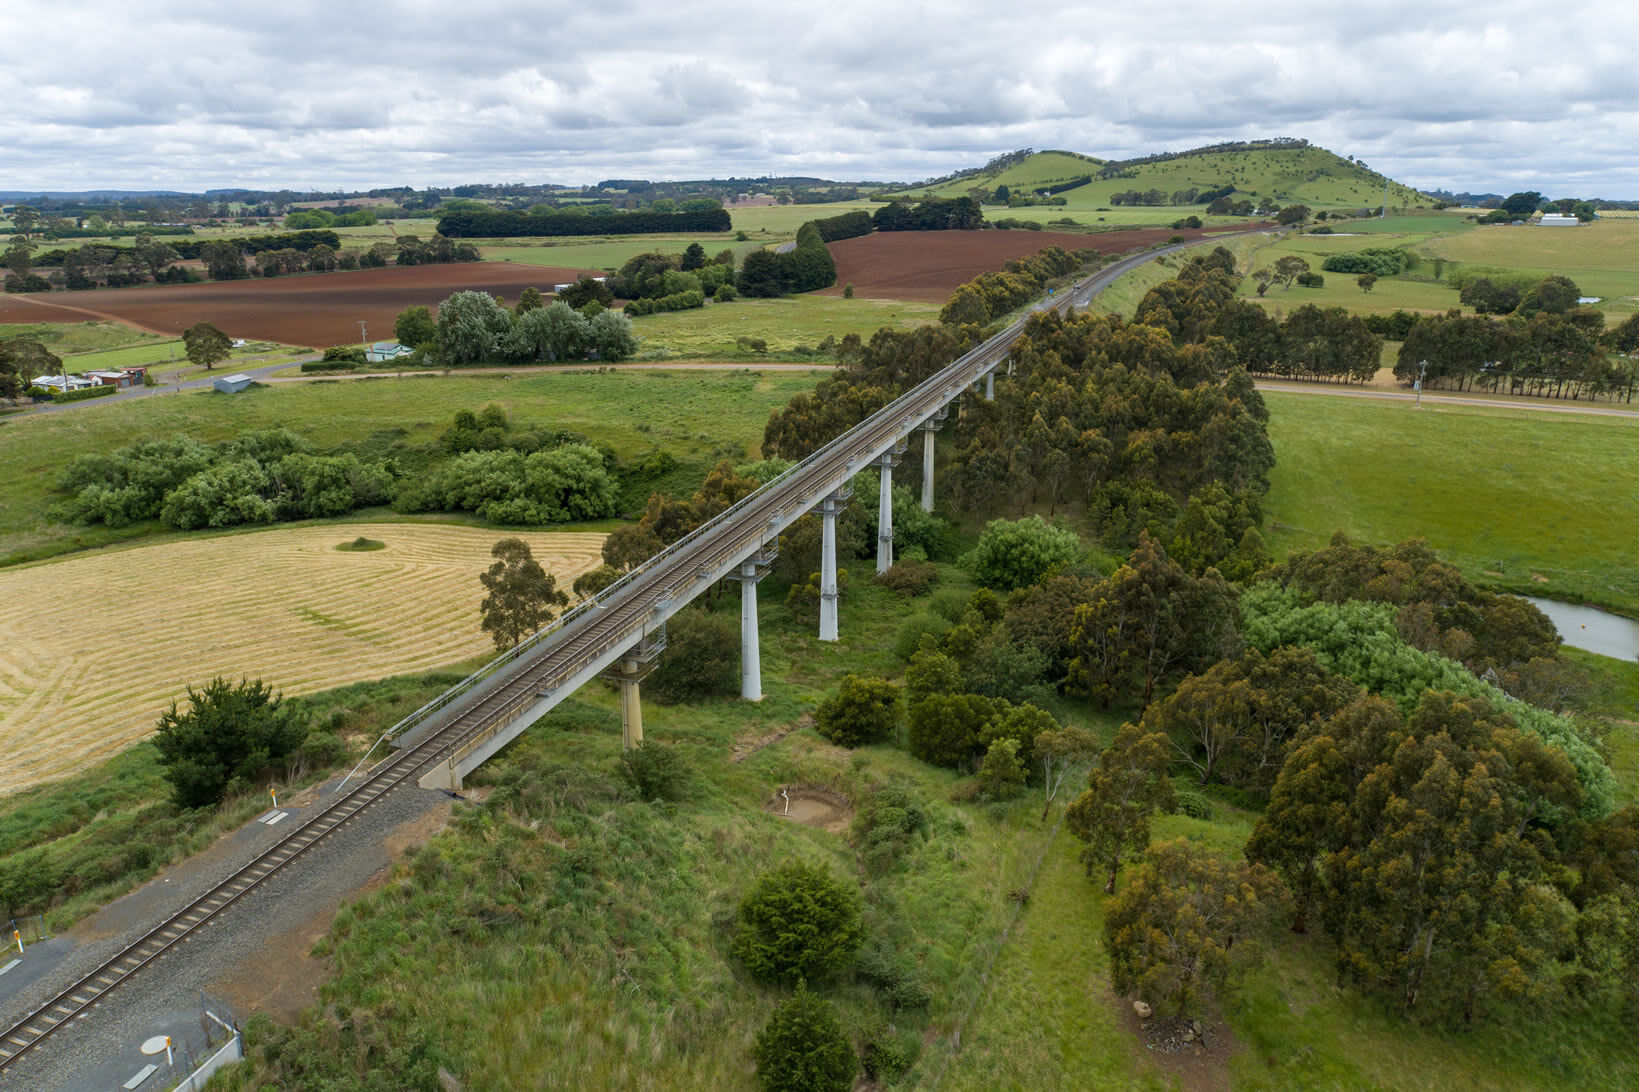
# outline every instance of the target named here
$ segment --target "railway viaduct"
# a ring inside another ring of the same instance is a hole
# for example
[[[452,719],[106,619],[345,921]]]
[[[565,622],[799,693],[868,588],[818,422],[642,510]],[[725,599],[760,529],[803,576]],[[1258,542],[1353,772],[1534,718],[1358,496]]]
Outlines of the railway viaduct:
[[[290,861],[314,848],[346,821],[401,784],[456,790],[470,773],[586,682],[600,675],[616,680],[621,688],[624,746],[635,746],[642,738],[639,684],[664,647],[665,623],[673,614],[721,579],[738,581],[742,597],[742,697],[761,699],[756,585],[768,569],[781,533],[799,517],[816,511],[823,521],[819,639],[838,641],[836,519],[850,498],[852,478],[873,469],[881,475],[877,571],[893,565],[892,470],[920,432],[923,467],[921,505],[931,510],[934,473],[934,437],[957,400],[982,388],[984,398],[994,398],[995,372],[1005,366],[1028,315],[966,354],[782,474],[562,616],[557,622],[497,658],[388,730],[395,750],[354,783],[350,774],[321,810],[247,864],[0,1035],[0,1072],[58,1030],[68,1028],[109,993],[192,936]],[[1059,293],[1050,305],[1062,311],[1082,305],[1120,276],[1181,244],[1124,259]]]

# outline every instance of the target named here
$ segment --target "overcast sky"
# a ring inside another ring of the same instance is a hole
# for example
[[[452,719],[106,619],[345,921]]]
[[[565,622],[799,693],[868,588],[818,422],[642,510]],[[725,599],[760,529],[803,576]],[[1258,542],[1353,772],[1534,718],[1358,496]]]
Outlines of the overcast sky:
[[[194,0],[9,0],[6,63],[0,69],[0,189],[283,187],[306,190],[492,181],[584,183],[611,177],[680,178],[777,173],[911,181],[936,176],[1027,145],[1119,158],[1231,139],[1301,136],[1421,188],[1639,198],[1639,5],[1601,0],[1565,8],[1543,3],[1355,0],[1345,4],[1270,2],[1235,6],[1178,0],[1099,4],[812,2],[506,2],[429,0],[212,4]]]

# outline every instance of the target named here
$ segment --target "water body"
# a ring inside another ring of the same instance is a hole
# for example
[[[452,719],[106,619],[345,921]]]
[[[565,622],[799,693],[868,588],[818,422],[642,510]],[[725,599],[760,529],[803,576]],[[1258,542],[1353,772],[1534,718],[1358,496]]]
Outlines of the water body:
[[[1639,622],[1592,607],[1575,605],[1559,601],[1527,596],[1523,597],[1543,611],[1559,630],[1564,643],[1580,649],[1624,660],[1639,658]]]

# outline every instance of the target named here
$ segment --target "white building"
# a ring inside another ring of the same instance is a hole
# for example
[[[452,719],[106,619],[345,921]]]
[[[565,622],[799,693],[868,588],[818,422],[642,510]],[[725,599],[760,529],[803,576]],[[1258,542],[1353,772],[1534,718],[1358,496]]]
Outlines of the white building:
[[[415,351],[410,347],[397,342],[377,342],[368,347],[366,351],[366,361],[373,363],[378,363],[391,361],[401,357],[412,355]]]
[[[1544,213],[1538,222],[1543,226],[1577,226],[1580,222],[1575,216],[1552,213]]]

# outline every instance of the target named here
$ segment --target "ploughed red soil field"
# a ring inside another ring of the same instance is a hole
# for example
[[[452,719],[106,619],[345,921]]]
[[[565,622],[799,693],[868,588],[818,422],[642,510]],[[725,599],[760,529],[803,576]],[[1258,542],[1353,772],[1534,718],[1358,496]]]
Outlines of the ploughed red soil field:
[[[209,321],[234,338],[275,341],[292,345],[320,347],[359,342],[359,320],[366,322],[370,340],[391,340],[393,320],[404,308],[419,304],[435,306],[457,290],[477,290],[499,295],[512,304],[524,288],[533,286],[549,294],[554,284],[570,282],[583,272],[601,275],[601,271],[486,262],[415,266],[183,285],[156,285],[21,297],[0,295],[0,324],[83,321],[108,317],[151,331],[175,335],[196,322]]]
[[[1239,226],[1210,232],[1197,229],[1141,229],[1092,234],[1055,233],[1023,230],[919,231],[882,232],[829,244],[837,269],[837,285],[823,294],[840,295],[843,286],[851,282],[858,297],[944,303],[959,285],[984,272],[999,270],[1006,261],[1026,256],[1055,245],[1071,251],[1092,247],[1106,254],[1126,253],[1160,243],[1177,234],[1191,240],[1215,233],[1245,229]]]

